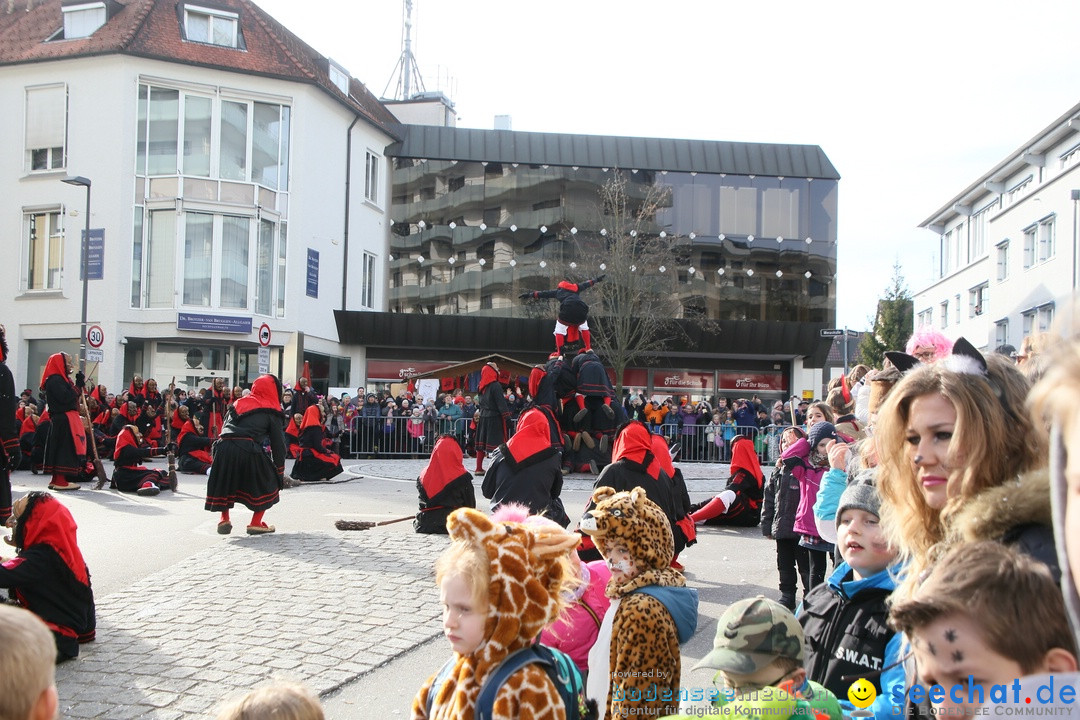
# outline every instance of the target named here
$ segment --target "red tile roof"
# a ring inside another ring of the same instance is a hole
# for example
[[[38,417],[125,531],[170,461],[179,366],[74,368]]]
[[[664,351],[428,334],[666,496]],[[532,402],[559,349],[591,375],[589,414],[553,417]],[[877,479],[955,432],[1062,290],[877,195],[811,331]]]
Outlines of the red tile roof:
[[[45,42],[63,26],[61,0],[16,0],[14,12],[7,13],[7,3],[0,4],[0,66],[111,54],[124,54],[314,84],[395,138],[399,138],[398,121],[364,85],[355,79],[351,81],[350,94],[347,98],[329,79],[328,60],[249,0],[214,0],[212,7],[227,9],[238,14],[245,50],[184,41],[181,26],[183,0],[118,0],[119,10],[89,38]]]

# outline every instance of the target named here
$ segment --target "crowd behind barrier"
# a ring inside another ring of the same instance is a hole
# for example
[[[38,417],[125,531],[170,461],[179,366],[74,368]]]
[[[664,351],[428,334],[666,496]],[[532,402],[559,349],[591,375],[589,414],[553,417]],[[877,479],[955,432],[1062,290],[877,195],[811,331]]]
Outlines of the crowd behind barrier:
[[[376,457],[420,458],[429,456],[437,438],[442,435],[454,435],[466,453],[471,453],[474,445],[475,423],[471,419],[461,418],[454,420],[438,419],[417,423],[410,417],[382,417],[373,418],[354,417],[340,446],[345,457]],[[665,436],[670,447],[678,446],[677,460],[681,462],[704,463],[725,463],[731,460],[731,442],[736,437],[747,437],[752,440],[759,459],[762,463],[774,463],[779,456],[778,440],[784,426],[770,425],[762,428],[747,426],[725,426],[720,432],[703,425],[657,425],[651,428],[654,432]],[[513,435],[517,425],[515,420],[509,423],[509,435]]]

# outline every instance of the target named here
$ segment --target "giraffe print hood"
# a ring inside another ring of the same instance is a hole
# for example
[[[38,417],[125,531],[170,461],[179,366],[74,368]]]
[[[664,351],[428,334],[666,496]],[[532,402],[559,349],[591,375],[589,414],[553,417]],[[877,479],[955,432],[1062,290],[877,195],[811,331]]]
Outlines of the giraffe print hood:
[[[469,657],[473,664],[474,678],[481,679],[508,654],[532,643],[544,627],[556,619],[562,605],[561,592],[571,579],[567,574],[567,559],[578,544],[579,536],[560,527],[493,520],[473,508],[460,508],[449,515],[447,525],[451,540],[479,545],[489,558],[491,583],[488,593],[488,614],[484,644]]]

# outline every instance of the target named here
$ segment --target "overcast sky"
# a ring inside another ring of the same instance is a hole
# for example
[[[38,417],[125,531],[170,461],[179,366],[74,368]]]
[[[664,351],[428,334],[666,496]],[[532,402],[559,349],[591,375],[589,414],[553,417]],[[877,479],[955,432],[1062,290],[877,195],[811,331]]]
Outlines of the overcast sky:
[[[906,3],[691,0],[548,0],[539,3],[510,0],[414,0],[413,48],[428,90],[441,89],[455,100],[459,127],[492,128],[495,114],[511,115],[514,130],[819,145],[840,172],[838,243],[838,325],[866,329],[876,300],[888,285],[896,258],[912,291],[930,282],[938,238],[917,225],[1080,100],[1079,3],[1075,0],[915,0]],[[334,59],[381,97],[402,51],[402,0],[254,0],[322,54]]]

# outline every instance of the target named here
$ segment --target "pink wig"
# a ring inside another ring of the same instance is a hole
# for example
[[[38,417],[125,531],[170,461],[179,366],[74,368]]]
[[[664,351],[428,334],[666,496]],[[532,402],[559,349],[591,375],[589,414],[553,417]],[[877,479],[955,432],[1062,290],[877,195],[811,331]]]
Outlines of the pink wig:
[[[517,503],[504,503],[491,515],[491,519],[496,522],[513,522],[527,525],[550,526],[558,527],[562,529],[557,523],[541,515],[532,514],[528,507]]]
[[[913,355],[918,347],[932,346],[935,351],[935,360],[939,360],[950,354],[954,342],[927,324],[917,328],[908,341],[905,350],[906,354]]]

